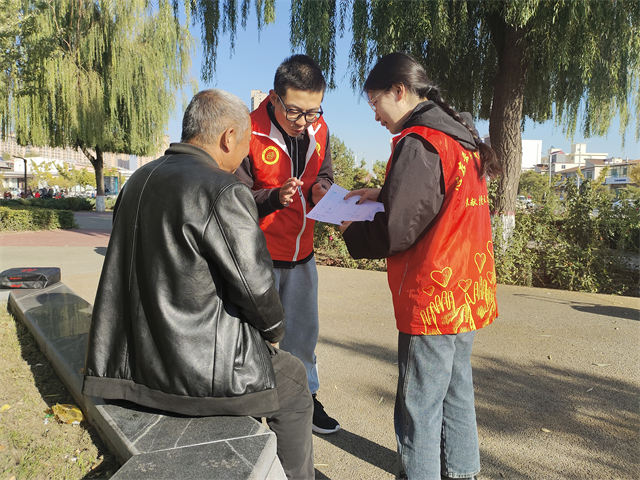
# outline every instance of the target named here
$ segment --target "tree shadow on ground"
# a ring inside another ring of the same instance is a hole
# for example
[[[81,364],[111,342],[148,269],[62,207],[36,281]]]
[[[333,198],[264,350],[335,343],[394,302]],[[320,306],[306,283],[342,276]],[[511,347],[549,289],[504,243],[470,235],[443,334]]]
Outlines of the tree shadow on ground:
[[[581,312],[631,320],[640,321],[640,310],[632,308],[599,304],[592,302],[581,302],[571,301],[555,298],[550,298],[546,296],[533,295],[529,294],[514,294],[514,297],[520,297],[532,299],[549,303],[554,303],[566,305],[570,305],[574,309]]]
[[[396,452],[388,448],[371,441],[361,436],[344,429],[342,429],[335,433],[330,435],[322,435],[321,438],[330,443],[336,447],[365,462],[391,474],[395,474],[396,470]],[[324,479],[329,478],[316,470],[316,479]],[[389,427],[393,428],[393,424]]]
[[[332,347],[348,350],[350,352],[373,358],[386,363],[397,364],[397,349],[387,348],[373,343],[369,343],[350,341],[338,341],[325,337],[320,338],[318,343]]]
[[[472,358],[478,426],[481,431],[489,434],[489,440],[481,449],[483,471],[480,478],[537,479],[543,478],[582,480],[588,478],[637,478],[637,467],[640,462],[640,411],[638,403],[640,387],[633,382],[607,376],[606,370],[590,371],[532,361],[524,364],[500,357],[473,354]],[[327,436],[327,441],[359,458],[391,473],[395,472],[395,452],[348,432],[349,436]],[[323,338],[321,343],[381,361],[392,363],[397,362],[395,350],[370,343],[344,342]],[[378,388],[379,394],[392,401],[396,393]],[[593,304],[570,302],[574,308],[594,308]],[[603,306],[606,316],[617,309]],[[516,454],[521,456],[521,462],[513,459]],[[528,446],[535,450],[525,453]]]
[[[549,456],[554,455],[552,441],[560,442],[556,445],[564,459],[571,460],[573,471],[558,467],[549,459],[539,465],[546,473],[546,478],[584,478],[590,464],[606,471],[611,478],[634,478],[640,459],[640,418],[638,406],[639,386],[632,383],[569,368],[562,368],[534,362],[525,367],[513,364],[497,357],[474,356],[474,378],[478,426],[496,437],[517,438],[530,431],[532,444],[547,447]],[[487,461],[506,478],[542,478],[531,470],[531,465],[515,468],[513,462],[502,461],[493,451],[482,451],[483,462]],[[570,448],[561,442],[569,439],[572,444]],[[547,436],[541,428],[546,428],[552,436]]]

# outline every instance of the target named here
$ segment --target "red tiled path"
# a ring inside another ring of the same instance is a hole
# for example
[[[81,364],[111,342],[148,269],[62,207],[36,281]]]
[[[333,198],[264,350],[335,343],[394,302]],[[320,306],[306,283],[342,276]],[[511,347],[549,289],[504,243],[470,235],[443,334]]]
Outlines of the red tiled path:
[[[54,230],[10,232],[0,233],[0,247],[52,247],[63,246],[94,247],[107,247],[111,230],[112,212],[104,212],[82,211],[84,212],[75,212],[75,218],[80,228],[67,230],[60,229]]]
[[[107,247],[111,231],[102,229],[75,229],[67,230],[57,229],[59,230],[41,231],[30,231],[16,232],[0,234],[0,247],[11,247],[15,246],[30,247],[69,246]]]

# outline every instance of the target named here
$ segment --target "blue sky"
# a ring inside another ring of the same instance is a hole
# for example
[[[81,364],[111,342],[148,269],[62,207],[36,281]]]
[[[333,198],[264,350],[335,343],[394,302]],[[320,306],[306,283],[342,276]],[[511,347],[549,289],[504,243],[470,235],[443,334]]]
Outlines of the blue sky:
[[[265,27],[258,35],[253,4],[252,17],[248,20],[246,31],[238,26],[235,51],[231,56],[228,35],[222,36],[219,43],[216,73],[213,82],[205,83],[200,79],[202,48],[198,42],[192,60],[192,75],[198,82],[198,89],[220,88],[235,94],[250,104],[250,89],[267,92],[272,88],[275,71],[280,63],[292,53],[289,41],[289,2],[278,1],[276,13],[276,23]],[[331,133],[337,135],[356,155],[357,160],[365,159],[369,168],[374,160],[388,160],[391,134],[374,120],[374,114],[362,97],[351,89],[348,76],[348,59],[350,43],[350,32],[337,43],[336,76],[337,90],[327,91],[323,104],[324,116]],[[626,147],[622,149],[619,123],[616,119],[607,137],[595,137],[585,140],[577,133],[573,142],[587,143],[587,152],[607,153],[609,155],[632,159],[640,159],[640,144],[634,140],[634,124],[628,127],[626,135]],[[552,121],[540,125],[527,121],[522,139],[543,140],[542,151],[546,152],[550,147],[560,148],[566,152],[570,151],[571,141],[565,138],[560,127],[555,128]],[[182,112],[186,106],[182,104],[182,95],[178,94],[176,103],[177,107],[167,131],[172,142],[180,141]],[[476,125],[481,136],[488,134],[489,123],[480,120]],[[194,37],[199,38],[199,32],[194,30]]]

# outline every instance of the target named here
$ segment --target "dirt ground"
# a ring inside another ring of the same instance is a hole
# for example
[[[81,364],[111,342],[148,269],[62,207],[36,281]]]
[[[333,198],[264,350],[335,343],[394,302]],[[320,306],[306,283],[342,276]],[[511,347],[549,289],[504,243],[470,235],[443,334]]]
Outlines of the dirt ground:
[[[73,399],[24,325],[16,321],[4,309],[0,314],[0,480],[109,478],[117,471],[118,465],[114,457],[108,451],[93,428],[85,420],[79,425],[63,424],[56,421],[55,417],[47,413],[48,409],[57,404],[74,404]]]

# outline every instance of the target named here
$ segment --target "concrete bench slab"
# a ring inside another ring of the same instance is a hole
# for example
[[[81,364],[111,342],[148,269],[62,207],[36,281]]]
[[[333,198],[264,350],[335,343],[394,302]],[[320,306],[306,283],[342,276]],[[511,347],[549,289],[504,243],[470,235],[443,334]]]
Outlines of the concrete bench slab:
[[[82,395],[82,377],[92,310],[92,306],[61,282],[44,289],[32,290],[12,290],[8,298],[8,310],[27,327],[76,401],[109,448],[123,465],[113,478],[123,480],[145,478],[165,479],[182,478],[255,479],[278,480],[286,478],[276,454],[276,435],[252,417],[188,417],[146,408],[126,401],[110,401]]]

